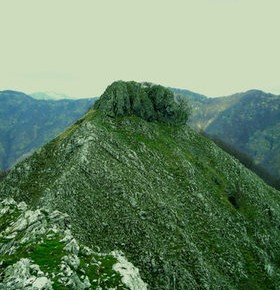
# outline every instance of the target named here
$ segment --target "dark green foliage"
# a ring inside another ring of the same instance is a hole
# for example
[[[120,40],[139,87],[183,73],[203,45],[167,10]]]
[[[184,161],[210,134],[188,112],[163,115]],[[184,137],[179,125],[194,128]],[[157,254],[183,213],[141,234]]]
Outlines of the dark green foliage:
[[[266,169],[270,174],[275,176],[280,177],[280,137],[280,97],[275,96],[258,91],[249,91],[240,98],[238,102],[219,114],[213,122],[206,128],[206,132],[211,135],[215,135],[228,144],[230,144],[237,149],[253,158],[255,163]]]
[[[42,243],[33,245],[33,247],[30,247],[28,255],[25,251],[26,258],[27,256],[37,264],[40,265],[41,270],[45,272],[59,272],[59,265],[61,261],[61,258],[65,255],[65,251],[63,249],[65,245],[63,243],[59,242],[59,236],[57,239],[53,238],[54,239],[47,240],[47,239],[43,242]],[[18,256],[17,259],[19,258]]]
[[[186,98],[181,95],[175,95],[175,99],[176,101],[179,105],[181,109],[181,111],[184,111],[188,114],[189,118],[192,114],[192,108],[191,104]]]
[[[165,123],[181,124],[185,124],[188,118],[188,112],[182,108],[183,107],[174,100],[174,95],[171,91],[160,85],[142,84],[134,82],[130,82],[118,81],[109,86],[101,97],[96,103],[94,107],[111,117],[121,117],[131,115],[136,115],[148,121],[157,121]]]
[[[174,98],[174,94],[169,90],[159,85],[155,85],[147,88],[147,93],[153,104],[154,109],[155,113],[155,120],[166,123],[175,123],[182,124],[186,123],[188,117],[186,112],[175,102]]]
[[[120,274],[113,270],[113,265],[117,262],[116,258],[110,255],[102,255],[104,256],[94,254],[88,257],[83,255],[81,265],[84,269],[86,264],[91,264],[90,268],[88,269],[87,274],[92,284],[93,289],[95,289],[99,286],[102,289],[107,289],[110,287],[117,290],[124,290],[129,289],[122,284],[120,285],[121,278]],[[92,260],[98,261],[98,263],[92,264]]]

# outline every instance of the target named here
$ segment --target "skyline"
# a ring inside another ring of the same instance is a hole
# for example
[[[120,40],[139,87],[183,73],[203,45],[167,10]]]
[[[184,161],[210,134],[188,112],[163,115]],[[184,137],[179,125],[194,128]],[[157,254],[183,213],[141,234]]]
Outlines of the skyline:
[[[258,89],[280,95],[279,75],[280,61],[279,55],[280,43],[278,36],[280,3],[276,0],[184,0],[167,1],[163,3],[158,0],[152,2],[124,0],[116,1],[94,1],[90,0],[70,1],[65,0],[42,2],[31,0],[19,2],[5,0],[0,2],[0,7],[3,14],[0,20],[1,43],[0,52],[0,90],[13,90],[22,91],[26,93],[52,91],[63,93],[72,97],[89,97],[100,96],[109,84],[117,80],[147,81],[167,86],[190,90],[208,96],[222,96],[253,89]]]

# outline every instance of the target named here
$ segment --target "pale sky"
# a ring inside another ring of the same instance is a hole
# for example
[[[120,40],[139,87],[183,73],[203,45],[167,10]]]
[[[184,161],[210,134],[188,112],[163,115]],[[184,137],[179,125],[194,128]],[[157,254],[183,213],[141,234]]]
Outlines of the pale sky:
[[[0,90],[11,89],[29,93],[37,91],[54,91],[64,93],[74,97],[84,97],[99,96],[112,81],[119,80],[148,81],[164,85],[192,90],[210,96],[220,96],[255,88],[280,94],[280,0],[99,0],[0,0]]]

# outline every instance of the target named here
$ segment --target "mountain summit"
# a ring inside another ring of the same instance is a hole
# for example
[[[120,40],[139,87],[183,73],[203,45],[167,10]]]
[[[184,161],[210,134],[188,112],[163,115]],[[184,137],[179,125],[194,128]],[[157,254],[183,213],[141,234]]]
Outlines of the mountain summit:
[[[120,251],[139,269],[141,277],[150,289],[275,289],[280,283],[279,257],[280,253],[280,199],[279,192],[266,185],[262,180],[210,141],[197,133],[181,122],[177,123],[175,116],[180,112],[171,92],[160,86],[145,86],[132,82],[116,82],[107,89],[98,102],[85,116],[31,156],[17,165],[0,185],[1,198],[12,197],[18,202],[25,201],[30,208],[43,207],[68,214],[73,236],[81,243],[92,248],[97,248],[104,253]],[[30,258],[27,251],[25,258]]]
[[[183,109],[181,105],[175,102],[173,93],[163,86],[146,83],[142,83],[118,81],[109,86],[104,93],[96,103],[94,107],[107,115],[111,117],[120,117],[124,116],[135,115],[147,121],[158,121],[166,123],[173,123],[182,124],[186,122],[188,115]]]

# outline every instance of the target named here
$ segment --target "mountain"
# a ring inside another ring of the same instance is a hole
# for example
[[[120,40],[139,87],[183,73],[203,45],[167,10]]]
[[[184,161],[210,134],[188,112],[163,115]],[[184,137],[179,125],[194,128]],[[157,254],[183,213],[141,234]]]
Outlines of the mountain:
[[[46,143],[73,123],[85,113],[94,103],[95,99],[63,100],[36,100],[25,94],[20,92],[10,91],[0,91],[0,169],[4,170],[12,166],[15,162],[31,152],[40,146]]]
[[[251,157],[255,162],[266,170],[271,174],[279,178],[280,176],[280,96],[275,95],[256,90],[251,90],[244,93],[239,93],[228,97],[203,99],[196,98],[195,101],[190,96],[186,99],[192,103],[192,115],[190,119],[191,126],[198,130],[202,130],[207,134],[219,139]]]
[[[99,100],[81,119],[25,160],[17,164],[0,184],[0,195],[2,199],[13,197],[17,203],[24,201],[32,209],[46,207],[51,211],[57,210],[68,215],[73,235],[78,242],[90,247],[98,247],[102,253],[121,251],[130,262],[139,269],[140,276],[150,289],[276,289],[280,284],[279,256],[280,252],[280,193],[269,186],[235,159],[185,124],[187,116],[168,89],[158,86],[118,81],[109,86]],[[25,258],[33,259],[27,252]],[[8,259],[7,254],[2,261]]]
[[[37,92],[30,94],[31,97],[35,99],[42,100],[55,100],[66,99],[70,99],[70,97],[64,94],[54,92],[50,91],[48,92]]]

